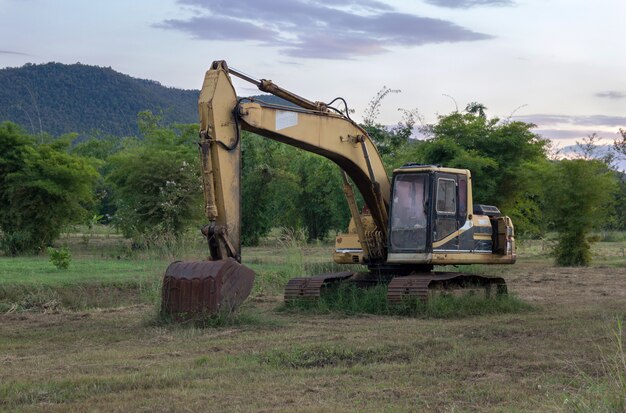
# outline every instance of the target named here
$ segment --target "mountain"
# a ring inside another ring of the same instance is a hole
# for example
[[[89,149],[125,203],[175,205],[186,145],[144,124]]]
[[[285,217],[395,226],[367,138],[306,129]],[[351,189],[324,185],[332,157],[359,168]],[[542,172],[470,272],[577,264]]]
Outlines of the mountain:
[[[570,145],[564,147],[560,149],[559,157],[561,158],[572,159],[581,158],[581,148],[577,145]],[[597,158],[602,158],[608,155],[612,152],[612,145],[595,145],[595,147],[593,150],[592,157]],[[626,159],[618,156],[614,161],[614,165],[619,171],[626,172]]]
[[[83,134],[96,130],[115,136],[128,136],[138,134],[137,115],[143,109],[162,114],[165,123],[198,123],[197,104],[199,91],[166,87],[155,81],[135,78],[115,71],[109,67],[90,66],[78,63],[69,65],[58,63],[37,64],[27,64],[19,68],[0,69],[0,121],[10,121],[20,124],[30,133],[46,132],[56,136],[66,133],[76,132]],[[292,104],[272,95],[252,96],[267,103],[293,106]]]
[[[71,132],[85,133],[96,129],[109,134],[124,136],[137,134],[137,112],[147,109],[157,113],[162,113],[166,122],[192,123],[197,121],[197,100],[199,92],[195,90],[184,90],[166,87],[154,81],[134,78],[117,72],[110,68],[91,66],[80,64],[67,65],[58,63],[49,63],[39,65],[27,64],[19,68],[10,68],[0,69],[0,121],[10,120],[23,126],[30,133],[46,132],[55,135]]]

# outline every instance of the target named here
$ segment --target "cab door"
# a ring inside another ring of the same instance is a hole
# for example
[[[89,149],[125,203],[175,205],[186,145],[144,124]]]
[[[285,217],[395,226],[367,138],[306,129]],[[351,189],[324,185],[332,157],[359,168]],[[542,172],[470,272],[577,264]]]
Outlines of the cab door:
[[[433,243],[437,243],[456,231],[459,223],[457,207],[458,207],[457,193],[458,181],[458,176],[454,174],[436,173],[434,179],[434,199],[435,197],[434,208]],[[449,242],[445,244],[446,249],[453,249],[458,248],[458,239]]]

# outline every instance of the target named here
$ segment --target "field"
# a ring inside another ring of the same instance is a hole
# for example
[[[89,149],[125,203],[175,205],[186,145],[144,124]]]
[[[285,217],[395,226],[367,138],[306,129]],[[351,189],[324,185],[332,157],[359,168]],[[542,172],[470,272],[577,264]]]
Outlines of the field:
[[[356,315],[284,311],[280,290],[289,277],[326,269],[332,247],[325,245],[301,247],[274,244],[244,250],[244,262],[259,273],[252,296],[236,316],[210,326],[166,324],[157,317],[159,282],[168,260],[203,258],[203,245],[192,242],[174,251],[166,248],[137,253],[115,234],[92,234],[67,236],[61,242],[69,245],[74,256],[67,271],[56,270],[46,257],[0,258],[0,411],[205,412],[285,412],[520,411],[625,411],[626,366],[619,338],[623,336],[626,311],[626,243],[622,240],[594,244],[594,266],[587,268],[554,268],[542,242],[524,242],[519,245],[520,262],[508,267],[476,267],[474,271],[505,276],[511,293],[531,305],[527,308],[513,313],[445,318]]]

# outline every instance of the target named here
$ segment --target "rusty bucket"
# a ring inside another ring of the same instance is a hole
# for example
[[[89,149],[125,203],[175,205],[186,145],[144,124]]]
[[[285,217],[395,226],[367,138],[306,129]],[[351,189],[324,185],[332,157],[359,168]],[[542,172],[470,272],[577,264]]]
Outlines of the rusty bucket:
[[[208,315],[224,312],[232,312],[246,299],[251,292],[255,275],[254,271],[236,261],[233,257],[224,260],[196,262],[187,262],[177,261],[170,264],[165,273],[162,290],[162,303],[161,308],[163,313],[181,316],[185,315],[190,316],[201,314]]]

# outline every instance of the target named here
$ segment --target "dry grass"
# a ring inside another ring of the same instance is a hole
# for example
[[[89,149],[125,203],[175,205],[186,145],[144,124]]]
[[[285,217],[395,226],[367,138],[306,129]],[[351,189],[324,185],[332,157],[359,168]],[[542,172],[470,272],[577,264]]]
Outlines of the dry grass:
[[[0,411],[84,412],[173,411],[293,412],[512,411],[569,411],[578,409],[565,401],[575,395],[583,402],[599,395],[589,383],[606,390],[612,379],[605,369],[607,357],[615,352],[610,330],[616,317],[626,317],[626,259],[610,255],[591,268],[554,268],[543,254],[530,254],[512,267],[485,269],[505,276],[512,292],[536,308],[529,312],[445,319],[388,316],[284,313],[276,310],[281,304],[279,284],[266,278],[283,277],[284,265],[297,267],[271,248],[246,252],[262,275],[254,294],[241,310],[239,322],[216,328],[154,324],[154,305],[140,304],[79,311],[58,308],[52,311],[0,314]],[[315,262],[326,253],[323,247],[312,250]]]

